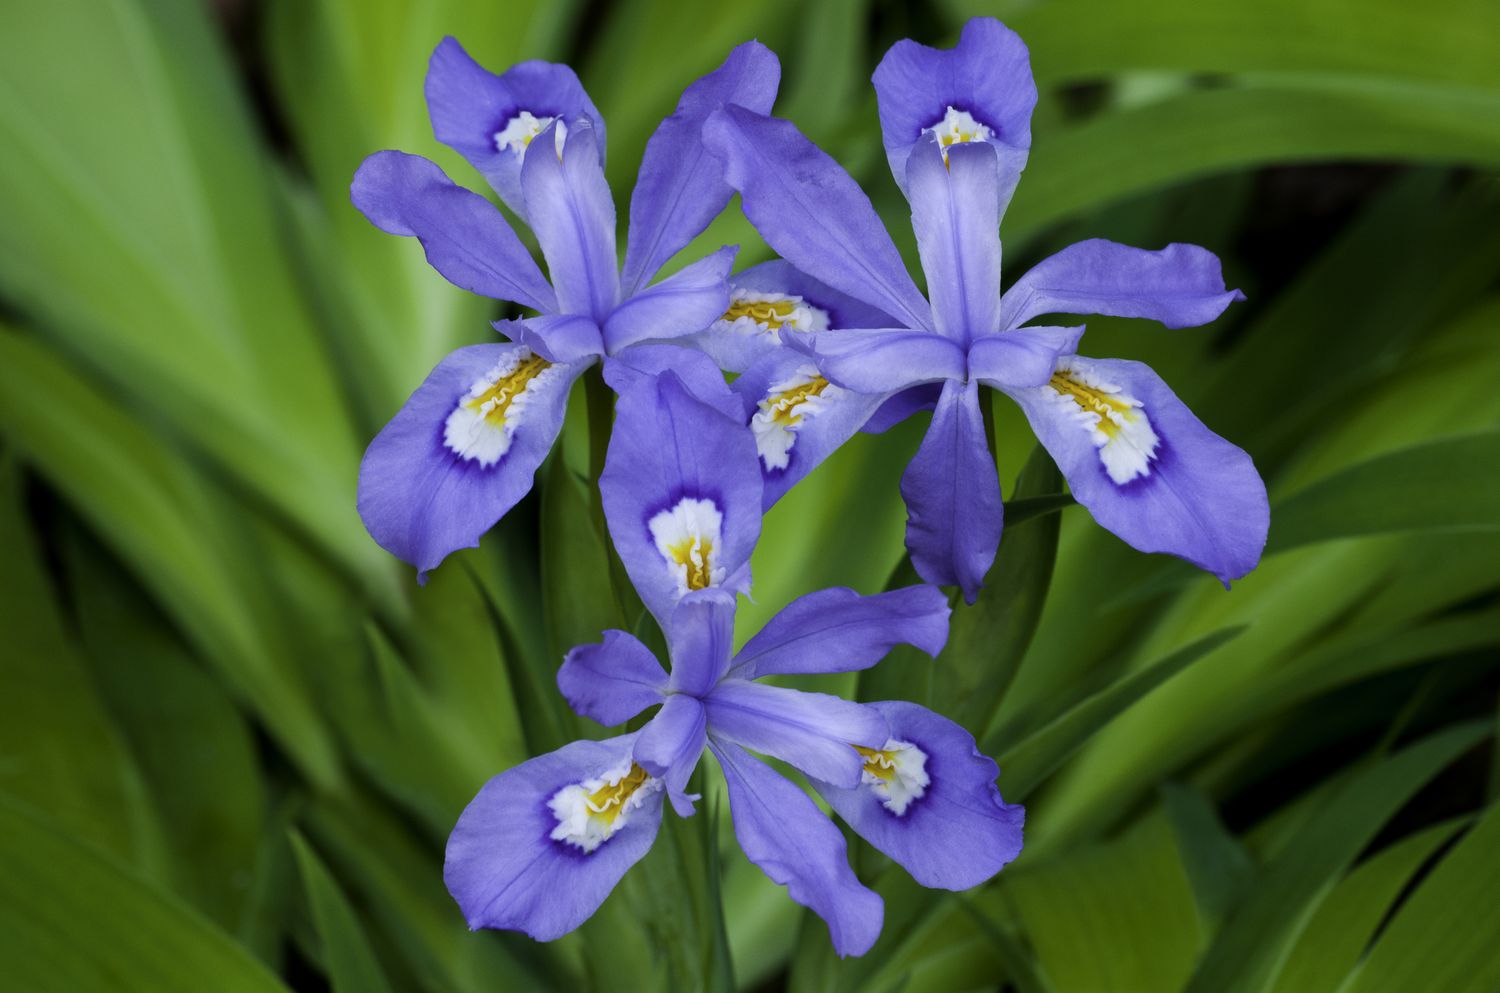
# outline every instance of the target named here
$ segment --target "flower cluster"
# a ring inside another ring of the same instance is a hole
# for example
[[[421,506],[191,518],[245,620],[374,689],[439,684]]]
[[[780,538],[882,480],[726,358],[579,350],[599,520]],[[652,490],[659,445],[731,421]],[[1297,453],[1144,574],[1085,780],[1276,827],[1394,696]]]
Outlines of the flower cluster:
[[[839,954],[862,954],[880,933],[882,901],[850,871],[843,834],[808,795],[750,752],[793,766],[849,827],[927,886],[965,890],[989,879],[1020,852],[1023,810],[1000,799],[997,768],[962,727],[908,702],[860,703],[760,682],[761,677],[848,672],[873,666],[899,643],[936,655],[946,642],[952,584],[972,603],[997,552],[1004,512],[979,394],[984,386],[1012,397],[1093,518],[1139,550],[1175,554],[1229,581],[1256,565],[1269,521],[1265,490],[1247,454],[1209,431],[1144,364],[1077,355],[1083,328],[1029,323],[1057,312],[1146,317],[1177,328],[1210,322],[1241,294],[1225,288],[1217,258],[1194,245],[1146,251],[1095,240],[1065,248],[1001,290],[999,222],[1026,162],[1036,93],[1024,44],[997,20],[974,19],[951,51],[898,42],[874,74],[886,155],[910,207],[928,294],[920,292],[859,185],[789,122],[769,116],[780,77],[775,55],[751,41],[688,89],[648,142],[633,193],[623,265],[617,265],[614,202],[604,177],[605,123],[568,67],[530,61],[493,76],[448,38],[434,52],[426,88],[436,136],[463,155],[533,232],[549,268],[545,277],[499,210],[419,156],[379,152],[359,168],[353,201],[382,230],[419,239],[432,266],[456,285],[537,313],[495,325],[508,342],[469,346],[445,358],[370,446],[360,473],[359,509],[373,537],[424,575],[452,551],[473,545],[524,495],[559,432],[570,386],[595,363],[619,399],[598,492],[616,554],[664,636],[668,665],[627,631],[568,652],[556,681],[574,711],[603,725],[638,729],[603,741],[578,741],[505,772],[486,784],[458,821],[448,844],[445,879],[471,926],[518,929],[545,941],[578,927],[655,840],[665,802],[681,817],[695,810],[689,782],[707,750],[726,781],[735,835],[748,858],[826,921]],[[878,431],[930,407],[931,425],[902,479],[910,560],[926,584],[872,595],[830,588],[794,600],[736,652],[732,643],[737,594],[746,593],[763,512],[857,431]],[[749,219],[780,258],[731,275],[734,250],[727,247],[653,283],[660,268],[705,229],[737,191]]]

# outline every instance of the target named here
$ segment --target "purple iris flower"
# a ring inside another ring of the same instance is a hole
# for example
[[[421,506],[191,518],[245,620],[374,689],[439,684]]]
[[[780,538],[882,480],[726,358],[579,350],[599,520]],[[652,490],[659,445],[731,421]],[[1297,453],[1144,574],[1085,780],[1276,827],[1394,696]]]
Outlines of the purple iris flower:
[[[601,488],[611,536],[638,592],[665,632],[670,671],[635,637],[617,629],[569,653],[558,673],[559,687],[577,712],[610,727],[660,706],[640,730],[602,741],[578,741],[492,778],[460,817],[448,843],[444,879],[471,926],[521,930],[542,941],[560,937],[586,920],[655,840],[665,799],[681,817],[694,812],[688,783],[705,750],[712,752],[726,780],[735,836],[749,859],[827,922],[835,949],[843,956],[867,951],[882,929],[883,903],[851,872],[843,834],[806,793],[750,753],[758,752],[797,767],[849,826],[928,886],[963,890],[987,880],[1020,852],[1023,809],[1003,802],[994,782],[999,771],[961,727],[919,706],[897,702],[862,704],[758,682],[764,676],[848,672],[870,667],[901,642],[935,655],[947,640],[947,598],[933,586],[916,586],[866,597],[847,589],[827,589],[794,600],[736,653],[731,644],[737,590],[744,590],[761,522],[761,482],[755,446],[718,371],[698,353],[667,347],[681,369],[703,362],[708,372],[648,374],[613,360],[607,370],[621,394]]]
[[[864,424],[882,426],[934,402],[935,416],[900,486],[908,508],[907,546],[919,574],[929,582],[959,585],[972,603],[994,558],[1003,524],[1001,494],[979,402],[981,384],[1015,399],[1067,479],[1073,495],[1104,526],[1141,551],[1174,553],[1228,581],[1246,574],[1258,562],[1269,522],[1265,488],[1248,455],[1207,429],[1152,370],[1140,363],[1076,355],[1082,327],[1028,326],[1027,322],[1054,312],[1152,318],[1174,329],[1210,322],[1242,294],[1225,288],[1218,259],[1202,248],[1177,243],[1154,253],[1095,239],[1073,245],[1036,266],[1001,294],[998,226],[1030,147],[1029,119],[1037,97],[1024,44],[993,18],[969,21],[956,48],[940,51],[903,40],[890,49],[874,75],[887,158],[908,200],[931,302],[915,286],[868,199],[846,172],[788,122],[736,106],[714,113],[705,124],[705,144],[721,159],[751,221],[774,250],[808,277],[893,318],[885,325],[780,336],[798,354],[760,359],[736,384],[756,411],[751,417],[773,500]]]
[[[648,142],[630,204],[630,225],[623,268],[617,263],[615,206],[603,173],[605,124],[570,68],[538,61],[520,63],[497,77],[481,67],[450,37],[435,49],[425,85],[435,134],[481,172],[508,205],[529,223],[546,259],[551,280],[545,278],[500,211],[482,196],[458,186],[428,159],[395,151],[376,152],[361,165],[350,189],[354,203],[379,229],[420,240],[430,264],[456,286],[538,312],[539,316],[495,325],[511,342],[466,346],[445,357],[369,447],[361,466],[358,506],[369,532],[386,549],[426,573],[457,548],[472,547],[526,492],[560,429],[570,387],[589,365],[649,339],[668,339],[700,331],[725,313],[729,292],[725,281],[735,250],[728,247],[648,286],[663,264],[703,231],[733,195],[718,164],[701,146],[701,124],[711,112],[730,103],[768,112],[779,84],[779,63],[769,50],[753,41],[735,48],[721,67],[691,85]]]

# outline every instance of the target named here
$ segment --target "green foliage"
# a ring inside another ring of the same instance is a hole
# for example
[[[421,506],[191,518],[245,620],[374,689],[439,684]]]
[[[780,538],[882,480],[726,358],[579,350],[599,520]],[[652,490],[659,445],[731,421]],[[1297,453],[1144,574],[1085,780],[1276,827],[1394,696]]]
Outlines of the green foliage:
[[[1016,411],[998,401],[991,418],[1009,519],[999,559],[976,606],[956,605],[950,646],[934,661],[907,650],[836,689],[925,702],[964,722],[1002,766],[1001,791],[1028,806],[1026,852],[992,883],[968,894],[929,893],[858,841],[855,867],[888,901],[884,938],[860,960],[836,960],[824,929],[740,856],[727,829],[722,785],[705,775],[700,817],[669,824],[656,848],[580,933],[543,947],[515,934],[470,934],[441,883],[443,839],[465,803],[490,775],[584,732],[554,689],[560,653],[606,626],[649,627],[604,544],[589,476],[597,468],[600,383],[578,392],[561,445],[529,498],[475,549],[452,557],[425,588],[365,536],[353,505],[362,446],[445,351],[488,338],[497,309],[432,274],[415,244],[378,233],[347,204],[348,179],[364,154],[391,146],[429,155],[477,190],[482,180],[430,135],[420,85],[432,45],[454,33],[487,65],[544,57],[576,64],[610,124],[609,175],[622,217],[645,139],[685,84],[752,35],[783,56],[782,112],[849,166],[913,259],[905,204],[886,172],[868,77],[885,46],[903,35],[945,45],[977,7],[966,1],[483,3],[472,0],[58,0],[8,11],[0,52],[0,631],[0,960],[17,990],[445,991],[624,989],[1342,993],[1494,989],[1500,981],[1500,935],[1491,906],[1500,875],[1494,734],[1500,651],[1500,96],[1500,6],[1481,0],[1059,1],[989,5],[1028,40],[1041,92],[1031,161],[1003,227],[1008,275],[1076,236],[1206,243],[1251,298],[1201,333],[1105,319],[1091,323],[1084,352],[1148,360],[1211,427],[1252,452],[1273,494],[1272,538],[1262,567],[1228,591],[1179,563],[1132,552],[1074,507]],[[756,601],[740,611],[741,637],[794,597],[830,584],[870,591],[907,581],[897,480],[922,430],[916,421],[850,443],[771,512],[754,562]],[[733,208],[682,257],[734,241],[748,265],[767,251]]]

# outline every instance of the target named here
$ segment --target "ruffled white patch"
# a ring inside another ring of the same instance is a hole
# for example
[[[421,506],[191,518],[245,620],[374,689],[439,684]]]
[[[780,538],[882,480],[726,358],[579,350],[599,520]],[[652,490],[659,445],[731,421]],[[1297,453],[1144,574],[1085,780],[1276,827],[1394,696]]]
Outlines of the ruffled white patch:
[[[477,462],[484,468],[494,465],[509,451],[516,431],[525,418],[527,408],[537,395],[545,390],[550,382],[562,374],[557,367],[523,347],[513,352],[472,385],[469,391],[459,399],[444,424],[444,445],[462,459]]]
[[[590,853],[627,825],[633,812],[645,803],[650,796],[663,788],[662,782],[650,776],[628,757],[617,766],[598,777],[564,787],[552,796],[548,804],[558,822],[550,836],[555,840],[564,841]]]
[[[787,330],[808,333],[828,330],[830,323],[828,312],[809,303],[801,296],[786,294],[764,293],[738,288],[732,290],[730,305],[726,311],[712,327],[715,332],[747,336],[764,335],[779,343],[782,332]]]
[[[1148,475],[1159,444],[1159,439],[1141,402],[1124,392],[1123,388],[1099,375],[1091,363],[1076,356],[1061,357],[1049,384],[1039,388],[1059,412],[1087,432],[1098,450],[1098,456],[1111,480],[1119,486]]]
[[[755,437],[758,453],[766,469],[786,469],[797,437],[807,418],[815,416],[845,392],[820,375],[815,366],[808,364],[799,367],[792,377],[773,385],[759,404],[750,426]]]
[[[885,807],[898,816],[904,815],[910,804],[924,795],[930,782],[925,766],[927,758],[926,753],[912,743],[890,738],[880,750],[856,747],[865,760],[861,783],[878,796]]]
[[[948,149],[951,145],[976,141],[985,141],[991,138],[994,133],[992,129],[978,121],[971,114],[948,105],[943,117],[928,127],[922,130],[922,134],[932,133],[937,137],[945,163],[947,161]]]
[[[522,110],[507,122],[504,128],[494,134],[493,138],[497,151],[504,152],[509,151],[518,158],[522,158],[533,139],[547,128],[556,118],[549,116],[537,117],[527,110]],[[554,133],[557,156],[561,159],[563,152],[567,130],[565,122],[559,120]]]
[[[727,572],[716,563],[721,542],[722,514],[711,500],[685,497],[670,509],[661,511],[651,519],[648,526],[657,548],[677,582],[679,597],[691,591],[721,585]]]

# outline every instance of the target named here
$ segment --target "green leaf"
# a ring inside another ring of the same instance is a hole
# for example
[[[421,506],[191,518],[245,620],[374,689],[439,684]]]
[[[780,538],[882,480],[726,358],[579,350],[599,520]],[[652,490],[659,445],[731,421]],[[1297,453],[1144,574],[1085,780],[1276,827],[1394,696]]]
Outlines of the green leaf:
[[[1290,845],[1265,868],[1260,883],[1233,914],[1205,954],[1186,989],[1190,993],[1235,993],[1260,989],[1270,978],[1333,885],[1382,827],[1421,787],[1490,732],[1486,725],[1465,724],[1434,734],[1390,757],[1348,776],[1312,813]]]
[[[286,988],[259,963],[223,933],[177,901],[155,889],[61,831],[56,824],[39,819],[8,799],[0,799],[0,956],[5,961],[7,983],[31,993],[69,993],[105,989],[125,993],[197,993],[209,989],[226,993],[286,993]]]
[[[1006,522],[996,560],[974,605],[955,609],[948,644],[933,666],[933,701],[936,707],[961,725],[981,735],[998,706],[1002,695],[1021,665],[1045,606],[1056,554],[1060,521],[1051,511],[1066,505],[1057,493],[1062,484],[1061,475],[1046,450],[1037,445],[1019,476],[1013,494],[1023,506],[1021,519]]]
[[[305,890],[311,906],[322,948],[325,967],[335,993],[393,993],[376,956],[355,912],[333,877],[301,834],[294,831],[288,836],[301,873]]]
[[[1433,441],[1367,460],[1302,490],[1278,504],[1272,514],[1272,529],[1267,551],[1273,553],[1315,542],[1361,535],[1408,530],[1500,530],[1500,429]]]
[[[1102,114],[1064,132],[1038,137],[1026,173],[1025,184],[1006,214],[1005,238],[1022,242],[1061,220],[1130,196],[1200,177],[1273,163],[1336,159],[1407,160],[1500,165],[1500,92],[1381,81],[1363,84],[1321,79],[1268,79],[1229,88],[1191,91],[1141,108]]]
[[[1180,784],[1168,783],[1162,787],[1163,806],[1171,827],[1207,933],[1213,933],[1226,914],[1237,904],[1253,881],[1254,865],[1245,849],[1224,827],[1209,797],[1200,790]]]
[[[1317,909],[1280,972],[1271,993],[1307,993],[1311,991],[1336,991],[1366,950],[1372,938],[1412,880],[1428,860],[1465,825],[1460,821],[1436,825],[1402,839],[1368,858],[1341,880]]]
[[[982,750],[991,753],[1005,749],[1000,758],[1006,792],[1014,802],[1022,799],[1105,725],[1160,685],[1242,633],[1244,628],[1229,628],[1201,638],[1154,664],[1126,676],[1082,701],[1044,726],[1017,740],[1014,725],[1004,725],[986,739]]]
[[[1390,993],[1423,988],[1455,993],[1485,993],[1500,984],[1500,920],[1494,913],[1494,894],[1500,886],[1500,808],[1493,805],[1422,883],[1400,909],[1358,969],[1346,993]]]
[[[5,550],[6,565],[0,572],[0,631],[4,631],[4,692],[0,692],[0,790],[34,805],[75,836],[99,846],[117,858],[160,872],[165,855],[159,824],[126,741],[104,705],[61,614],[59,600],[29,533],[33,525],[23,512],[20,473],[9,458],[0,458],[0,548]]]

